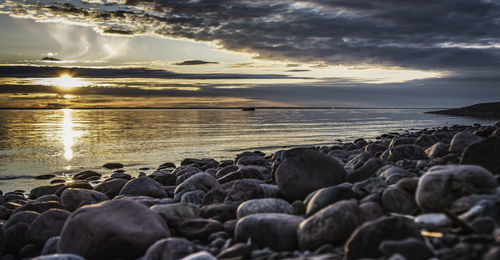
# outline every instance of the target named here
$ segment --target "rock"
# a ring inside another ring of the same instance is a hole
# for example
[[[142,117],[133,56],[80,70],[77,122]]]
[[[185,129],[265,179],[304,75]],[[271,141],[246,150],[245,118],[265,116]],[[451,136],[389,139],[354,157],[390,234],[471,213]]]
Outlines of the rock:
[[[386,150],[387,147],[383,145],[376,143],[370,143],[365,146],[364,151],[366,153],[368,153],[373,156],[378,152],[382,152]]]
[[[376,158],[370,158],[369,160],[365,162],[362,166],[347,174],[346,179],[347,182],[353,183],[365,180],[369,178],[374,176],[376,172],[380,167],[381,166],[381,162]]]
[[[31,224],[40,214],[36,212],[32,211],[21,211],[23,212],[19,212],[12,215],[11,216],[3,226],[4,229],[8,229],[8,228],[20,223]]]
[[[370,194],[372,194],[383,190],[387,187],[383,180],[383,179],[375,177],[374,178],[370,178],[361,182],[358,182],[354,184],[352,189],[355,194],[359,197],[362,198]]]
[[[496,246],[494,247],[493,247],[484,255],[483,260],[496,260],[500,259],[500,246]]]
[[[180,260],[216,260],[216,258],[211,254],[207,252],[203,251],[195,253],[194,253],[184,257]]]
[[[379,176],[383,178],[385,178],[385,184],[390,185],[394,184],[401,180],[402,179],[407,178],[416,177],[416,175],[412,173],[411,173],[404,169],[399,167],[393,166],[392,166],[381,172]]]
[[[56,175],[52,174],[44,174],[36,176],[35,175],[34,179],[44,180],[49,179],[56,177]]]
[[[438,142],[426,149],[425,152],[430,159],[438,158],[448,154],[448,146],[441,142]]]
[[[205,172],[199,172],[190,177],[177,186],[174,192],[176,194],[183,194],[187,192],[198,190],[205,192],[207,192],[214,188],[218,187],[220,185],[217,181],[212,175]]]
[[[59,235],[63,227],[66,220],[71,213],[65,210],[57,209],[51,209],[41,214],[31,223],[27,233],[28,240],[33,243],[43,246],[48,239],[55,236]]]
[[[307,204],[306,215],[309,216],[315,213],[325,207],[336,202],[343,200],[351,199],[355,198],[355,194],[352,190],[352,184],[346,183],[334,186],[320,189],[313,195]]]
[[[180,201],[186,203],[190,203],[196,205],[202,205],[203,199],[206,193],[204,191],[200,190],[193,190],[195,191],[190,191],[183,194]]]
[[[82,206],[92,204],[98,203],[110,199],[106,195],[100,192],[91,190],[80,189],[76,189],[70,188],[72,189],[66,189],[61,195],[61,203],[68,211],[73,211]]]
[[[64,186],[64,184],[55,184],[51,185],[48,185],[42,186],[32,189],[30,193],[29,198],[33,199],[37,199],[37,198],[45,195],[54,194],[60,188]]]
[[[75,188],[92,190],[93,189],[92,185],[85,181],[73,181],[75,182],[67,183],[56,191],[55,195],[60,196],[61,196],[62,192],[64,192],[64,190],[71,188]]]
[[[362,214],[362,219],[364,219],[364,221],[369,221],[374,220],[386,215],[384,210],[378,203],[371,201],[367,202],[364,202],[359,206]]]
[[[404,217],[391,216],[393,217],[383,217],[373,221],[367,222],[357,228],[348,239],[345,245],[345,253],[346,259],[375,258],[381,257],[382,253],[379,249],[379,245],[382,241],[389,240],[399,240],[412,237],[414,238],[421,239],[420,232],[412,221]]]
[[[455,134],[452,139],[450,144],[449,151],[453,153],[462,153],[465,148],[470,145],[474,143],[482,140],[482,138],[473,134],[461,132],[456,134]]]
[[[219,183],[223,184],[232,181],[240,179],[257,179],[261,180],[265,178],[268,174],[268,170],[266,168],[259,166],[249,165],[251,166],[245,166],[238,170],[227,174],[221,178],[217,179]],[[261,168],[263,169],[258,169],[257,167]]]
[[[44,202],[51,201],[60,202],[60,198],[58,196],[54,195],[46,195],[42,196],[36,199],[35,202]]]
[[[5,232],[6,241],[5,246],[5,250],[6,252],[17,253],[22,247],[26,245],[27,241],[26,240],[26,234],[29,228],[29,224],[25,223],[19,223],[6,228],[4,228]]]
[[[487,137],[491,135],[497,128],[498,127],[492,126],[483,126],[473,132],[473,134],[474,134],[481,137]]]
[[[398,214],[412,215],[418,211],[418,207],[415,201],[414,196],[406,191],[395,186],[391,186],[384,190],[382,197],[382,204],[385,209],[390,212],[400,213]]]
[[[13,214],[24,211],[34,211],[40,213],[42,213],[50,209],[55,208],[62,208],[62,207],[59,202],[53,201],[48,201],[46,202],[31,202],[24,205],[20,207],[18,207],[11,213]]]
[[[156,205],[151,207],[151,211],[152,210],[161,216],[168,225],[169,226],[175,226],[181,221],[188,219],[198,218],[200,215],[200,209],[196,206],[188,203],[184,203],[180,202],[182,203],[178,203],[163,205]]]
[[[287,159],[281,163],[276,172],[276,178],[277,184],[282,194],[290,201],[303,199],[311,192],[318,189],[342,183],[345,179],[346,173],[343,167],[339,163],[338,161],[313,150],[305,150],[301,155]]]
[[[251,155],[243,156],[238,159],[236,161],[238,165],[251,165],[268,166],[269,164],[265,157],[255,154],[256,155]]]
[[[80,255],[88,259],[136,258],[142,255],[150,245],[160,239],[170,236],[169,230],[161,217],[145,206],[137,202],[126,200],[113,200],[94,205],[83,207],[74,212],[67,220],[62,232],[58,249],[59,253],[72,253]]]
[[[431,168],[420,178],[416,194],[416,201],[422,210],[431,212],[433,211],[438,212],[451,206],[452,202],[461,197],[473,193],[488,193],[496,188],[496,181],[492,174],[487,170],[479,166],[471,165],[447,165],[445,166],[435,166]]]
[[[17,254],[20,259],[30,259],[35,257],[36,256],[40,255],[41,250],[40,246],[33,244],[27,244],[19,250],[18,254]]]
[[[415,144],[423,148],[427,148],[435,144],[436,142],[435,138],[433,136],[429,135],[421,135],[416,139],[414,144]]]
[[[394,137],[389,144],[390,149],[392,147],[393,147],[406,144],[412,144],[416,141],[415,140],[414,138],[404,137]]]
[[[244,202],[240,204],[237,210],[237,218],[239,219],[246,216],[253,214],[262,213],[274,213],[293,214],[293,206],[285,200],[272,198],[266,198],[264,199],[259,199],[249,200]]]
[[[189,241],[183,238],[172,237],[172,238],[161,239],[152,245],[147,251],[144,257],[144,260],[176,260],[188,255],[196,251],[195,245]]]
[[[73,176],[73,180],[84,180],[93,177],[100,177],[103,175],[94,171],[82,171],[84,172],[77,173],[77,174]]]
[[[223,226],[218,220],[200,218],[196,218],[192,219],[185,220],[180,222],[176,228],[177,235],[193,240],[194,239],[204,240],[208,238],[211,234],[217,232],[225,230]]]
[[[49,238],[45,243],[42,249],[41,254],[42,255],[44,255],[57,254],[58,246],[58,245],[60,238],[59,236],[56,236]]]
[[[105,181],[101,183],[94,188],[94,191],[100,192],[104,194],[109,198],[111,199],[119,195],[119,194],[121,190],[127,182],[128,181],[122,178],[113,178]]]
[[[200,169],[197,168],[193,166],[189,165],[183,165],[177,168],[173,171],[170,173],[172,174],[178,177],[179,177],[185,174],[190,174],[188,173],[194,174],[200,172]]]
[[[360,153],[344,165],[344,167],[347,173],[349,173],[359,168],[369,160],[372,156],[371,154],[367,153]]]
[[[259,184],[263,192],[265,198],[272,198],[281,197],[281,195],[279,189],[277,185],[269,184]]]
[[[217,220],[221,222],[224,222],[229,220],[236,219],[236,214],[238,206],[238,204],[236,203],[221,203],[223,204],[216,203],[218,204],[213,204],[205,206],[202,207],[200,215],[205,218],[209,218]]]
[[[460,163],[463,164],[474,164],[482,166],[492,172],[493,174],[498,175],[500,174],[500,160],[497,159],[500,158],[500,136],[493,136],[486,139],[472,144],[465,149],[462,155]]]
[[[396,162],[400,160],[406,159],[411,160],[416,160],[427,159],[427,156],[423,149],[420,146],[412,144],[402,144],[404,145],[399,145],[388,149],[381,154],[380,159],[387,162]]]
[[[163,190],[161,185],[157,182],[148,177],[138,177],[127,182],[124,186],[120,192],[120,195],[131,196],[148,196],[158,198],[163,198],[167,196],[166,192]]]
[[[470,225],[475,232],[481,234],[491,235],[493,230],[495,230],[496,226],[496,222],[494,218],[487,216],[484,217],[482,216],[475,218]]]
[[[418,227],[423,228],[430,230],[436,230],[445,229],[451,226],[451,222],[450,220],[445,214],[441,213],[428,213],[426,214],[422,214],[417,216],[414,220],[415,223]]]
[[[248,200],[252,199],[263,198],[264,195],[261,187],[253,182],[248,180],[238,180],[223,184],[210,190],[205,196],[203,200],[203,205],[207,205],[217,203],[237,203]]]
[[[240,167],[236,165],[229,165],[217,171],[216,176],[216,178],[220,178],[223,177],[228,174],[238,170],[240,169]]]
[[[389,257],[397,253],[402,255],[405,259],[410,260],[415,260],[428,259],[433,256],[433,253],[429,247],[422,241],[418,239],[414,238],[409,238],[401,240],[387,240],[382,242],[379,247],[381,252],[383,252],[386,257]]]
[[[51,254],[49,255],[45,255],[34,258],[31,259],[33,260],[85,260],[84,258],[78,255],[72,254]]]
[[[198,167],[203,167],[207,165],[216,165],[213,167],[216,167],[219,163],[215,160],[211,158],[203,158],[199,159],[195,158],[185,158],[181,163],[182,166],[187,165],[192,165],[192,164],[200,166]]]
[[[114,179],[118,178],[122,179],[127,180],[127,181],[132,179],[132,176],[129,174],[124,173],[120,172],[116,172],[111,175],[111,178],[116,178]]]
[[[6,245],[7,239],[5,231],[3,227],[1,228],[0,229],[0,255],[2,255]]]
[[[297,232],[299,245],[302,250],[313,250],[324,244],[333,244],[338,245],[343,243],[349,236],[355,228],[363,222],[361,211],[356,201],[348,200],[341,201],[321,210],[305,220],[301,223]]]
[[[225,249],[217,255],[218,260],[219,259],[248,259],[249,256],[252,251],[251,247],[249,245],[242,243],[237,243],[232,246],[226,249]]]
[[[102,166],[105,168],[110,169],[114,169],[123,168],[124,166],[123,164],[119,163],[107,163]]]
[[[176,185],[176,181],[177,177],[175,175],[168,173],[170,174],[165,174],[153,177],[153,181],[154,180],[165,186],[169,186]]]
[[[297,249],[297,229],[300,223],[304,220],[302,217],[278,213],[262,213],[260,214],[255,214],[244,217],[238,220],[235,229],[235,237],[237,241],[246,243],[248,239],[261,247],[268,247],[276,251],[291,251]]]

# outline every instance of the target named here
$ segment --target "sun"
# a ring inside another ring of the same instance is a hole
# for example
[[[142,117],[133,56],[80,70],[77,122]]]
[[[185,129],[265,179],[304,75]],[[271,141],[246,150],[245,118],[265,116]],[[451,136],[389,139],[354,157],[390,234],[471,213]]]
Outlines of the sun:
[[[85,86],[86,85],[84,81],[78,78],[74,78],[70,75],[68,74],[64,74],[59,77],[54,79],[54,84],[62,88],[69,89],[75,87]]]

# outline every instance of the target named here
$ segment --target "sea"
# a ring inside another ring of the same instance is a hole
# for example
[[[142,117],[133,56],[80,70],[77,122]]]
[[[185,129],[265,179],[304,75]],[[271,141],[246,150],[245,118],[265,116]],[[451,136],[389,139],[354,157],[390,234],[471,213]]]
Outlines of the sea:
[[[284,149],[300,146],[328,146],[340,141],[349,142],[359,138],[373,140],[382,133],[410,131],[441,126],[482,124],[487,125],[495,122],[488,120],[430,114],[424,114],[430,109],[257,109],[253,111],[243,111],[238,109],[62,109],[60,110],[0,110],[0,190],[4,192],[15,190],[23,190],[27,192],[37,186],[49,184],[50,180],[39,180],[32,177],[44,174],[56,174],[55,179],[70,181],[73,175],[84,170],[94,170],[108,176],[113,172],[102,167],[105,163],[116,162],[124,164],[125,172],[135,176],[142,172],[150,174],[160,165],[166,162],[173,162],[178,166],[184,158],[213,158],[217,160],[232,159],[240,152],[258,150],[268,154]]]

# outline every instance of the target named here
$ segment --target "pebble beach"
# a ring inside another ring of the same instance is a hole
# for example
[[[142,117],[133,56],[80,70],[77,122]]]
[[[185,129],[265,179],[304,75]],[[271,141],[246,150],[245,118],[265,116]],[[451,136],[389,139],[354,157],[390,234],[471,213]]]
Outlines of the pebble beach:
[[[156,170],[134,176],[127,173],[120,162],[108,162],[102,168],[114,171],[109,177],[91,169],[74,175],[72,182],[66,182],[50,174],[39,177],[48,183],[28,191],[4,191],[0,198],[0,259],[74,260],[89,259],[187,259],[191,260],[218,259],[442,259],[500,259],[500,122],[490,125],[458,125],[384,134],[371,141],[359,138],[352,142],[338,142],[326,146],[293,148],[268,154],[258,151],[246,151],[226,160],[207,158],[185,158],[179,166],[169,162],[159,162]]]

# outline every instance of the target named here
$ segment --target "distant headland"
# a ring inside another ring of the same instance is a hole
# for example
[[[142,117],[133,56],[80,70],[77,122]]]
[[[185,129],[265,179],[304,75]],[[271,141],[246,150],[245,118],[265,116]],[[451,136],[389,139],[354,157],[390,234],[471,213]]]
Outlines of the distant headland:
[[[464,107],[460,108],[449,109],[436,111],[430,111],[425,113],[434,114],[452,115],[459,116],[463,116],[479,118],[492,119],[500,119],[500,102],[494,102],[490,103],[482,103]]]

